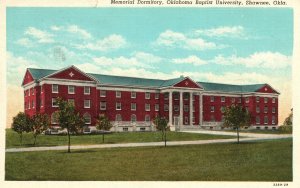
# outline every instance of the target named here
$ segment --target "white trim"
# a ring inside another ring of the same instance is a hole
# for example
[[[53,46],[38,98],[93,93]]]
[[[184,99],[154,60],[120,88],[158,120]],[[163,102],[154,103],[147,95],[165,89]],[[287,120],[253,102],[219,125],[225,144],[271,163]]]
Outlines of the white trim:
[[[91,87],[89,86],[84,86],[84,95],[90,95]],[[88,88],[90,89],[88,91],[90,92],[87,92],[86,94],[85,89]]]
[[[84,102],[84,107],[85,109],[89,109],[91,106],[91,100],[89,99],[85,99]],[[86,101],[90,102],[88,104],[90,105],[86,106]]]
[[[75,86],[73,85],[68,85],[68,94],[75,94]],[[70,91],[70,87],[71,89],[73,86],[73,92]]]
[[[106,93],[106,90],[100,90],[100,95],[100,97],[106,97]],[[104,92],[105,94],[105,95],[101,95],[104,93],[102,93],[101,92]]]
[[[115,94],[116,99],[117,98],[121,98],[122,96],[122,92],[120,91],[116,91]]]
[[[191,81],[197,85],[199,87],[201,87],[196,89],[202,89],[203,91],[203,87],[201,86],[196,82],[188,76],[186,77],[182,77],[184,78],[180,81],[172,85],[173,86],[187,79],[191,80]],[[166,81],[167,81],[167,80],[166,79]],[[188,88],[188,87],[187,86],[187,88]]]
[[[142,89],[140,90],[145,90],[145,89],[153,91],[154,90],[158,90],[162,89],[160,87],[152,86],[144,86],[128,85],[123,85],[111,84],[107,83],[109,84],[105,83],[107,84],[97,84],[97,88],[107,88],[105,87],[110,88],[126,88],[135,90]]]
[[[131,103],[130,105],[131,107],[131,111],[136,111],[136,103]],[[132,105],[134,104],[135,108],[132,108]]]
[[[53,105],[54,102],[53,101],[54,100],[58,99],[56,98],[52,98],[52,108],[53,107],[57,108],[59,106],[57,105]]]
[[[107,102],[105,101],[100,101],[100,110],[106,110],[107,106]],[[105,105],[104,104],[105,108],[102,108],[101,102],[102,103],[106,104]]]
[[[145,103],[145,111],[151,111],[151,104],[147,103]],[[149,106],[149,109],[147,109],[147,106]]]
[[[202,91],[203,95],[212,96],[210,95],[218,96],[222,96],[235,97],[233,96],[240,97],[242,94],[242,97],[252,96],[269,97],[273,97],[278,98],[279,94],[271,93],[252,92],[247,92],[243,93],[239,92],[230,92],[214,91]]]
[[[149,92],[145,92],[145,99],[151,99],[151,93]],[[148,97],[148,95],[149,95],[149,96]]]
[[[90,114],[90,113],[87,112],[83,114],[83,117],[84,121],[85,121],[85,117],[86,115],[89,119],[89,121],[87,122],[84,122],[84,124],[89,125],[91,124],[92,118]]]
[[[155,111],[159,111],[160,107],[160,105],[159,104],[155,104],[155,110]],[[156,108],[157,107],[158,105],[158,108]]]
[[[38,85],[35,81],[31,81],[33,82],[30,82],[22,86],[25,90],[26,89],[33,87],[32,86],[34,87]]]
[[[134,92],[153,92],[153,90],[147,89],[132,88],[120,87],[101,87],[97,86],[97,90],[104,90],[115,91],[119,91]],[[157,91],[157,90],[158,89],[154,90]]]
[[[78,86],[85,86],[96,87],[96,84],[94,83],[81,81],[79,80],[74,80],[58,79],[49,79],[51,78],[47,79],[46,81],[46,79],[40,82],[40,85],[49,84],[66,85],[70,85],[71,82],[71,85]]]
[[[52,84],[51,87],[52,91],[51,89],[52,93],[59,93],[59,85],[57,84]],[[54,91],[53,87],[54,89],[54,86],[57,86],[57,91]]]
[[[134,99],[136,98],[136,94],[138,94],[134,91],[131,91],[131,98]],[[134,97],[133,95],[134,93]]]
[[[120,102],[116,102],[116,111],[117,109],[118,111],[122,110],[122,103]],[[120,104],[120,109],[117,108],[119,106],[117,104]]]

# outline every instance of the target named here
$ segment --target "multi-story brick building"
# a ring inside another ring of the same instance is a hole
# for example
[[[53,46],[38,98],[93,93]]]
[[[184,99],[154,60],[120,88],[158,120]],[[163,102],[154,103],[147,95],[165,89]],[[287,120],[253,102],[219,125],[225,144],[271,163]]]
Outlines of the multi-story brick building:
[[[278,99],[279,93],[268,84],[242,85],[235,85],[201,82],[197,82],[188,77],[182,77],[166,80],[137,78],[85,73],[74,66],[72,66],[59,70],[53,70],[28,68],[25,74],[22,85],[24,89],[24,103],[25,113],[31,115],[38,113],[47,113],[51,118],[51,123],[54,127],[58,126],[57,120],[53,112],[58,109],[55,103],[57,96],[74,103],[75,107],[85,119],[85,124],[91,130],[95,129],[96,118],[101,114],[107,115],[114,125],[112,130],[117,131],[134,131],[153,130],[152,119],[158,115],[163,116],[167,118],[172,130],[192,128],[208,128],[210,129],[221,128],[223,116],[223,109],[232,104],[237,104],[246,107],[252,116],[252,126],[249,128],[266,129],[273,129],[277,128],[278,122]]]

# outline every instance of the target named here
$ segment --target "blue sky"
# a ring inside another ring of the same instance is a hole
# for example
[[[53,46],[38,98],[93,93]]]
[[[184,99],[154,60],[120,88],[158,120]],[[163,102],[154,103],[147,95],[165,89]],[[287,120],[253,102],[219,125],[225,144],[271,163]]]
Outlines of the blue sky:
[[[203,81],[242,84],[268,83],[281,92],[283,98],[290,98],[291,67],[293,48],[293,10],[288,8],[174,8],[7,8],[7,71],[8,85],[20,87],[23,75],[27,67],[60,69],[73,64],[86,72],[154,78],[173,78],[181,75],[188,76],[197,81]],[[286,109],[290,109],[290,99],[283,104]]]

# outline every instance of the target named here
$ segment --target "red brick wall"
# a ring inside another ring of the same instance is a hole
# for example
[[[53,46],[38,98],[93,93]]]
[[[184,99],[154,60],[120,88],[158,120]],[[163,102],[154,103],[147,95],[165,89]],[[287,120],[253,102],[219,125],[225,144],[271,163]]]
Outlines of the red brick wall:
[[[72,68],[69,68],[65,70],[52,75],[52,76],[49,77],[52,78],[65,79],[74,80],[80,80],[89,81],[93,81],[92,79],[86,76],[82,73],[75,69],[76,68],[70,67]],[[72,72],[74,75],[71,77],[69,74]]]
[[[194,82],[188,78],[187,78],[182,81],[174,85],[175,87],[179,87],[192,88],[202,88],[200,87]]]

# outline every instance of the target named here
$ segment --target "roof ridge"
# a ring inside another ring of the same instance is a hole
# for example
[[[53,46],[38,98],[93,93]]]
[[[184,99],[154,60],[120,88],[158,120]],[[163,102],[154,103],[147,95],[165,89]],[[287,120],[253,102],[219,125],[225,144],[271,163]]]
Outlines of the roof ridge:
[[[104,74],[90,73],[86,73],[89,74],[93,75],[108,76],[117,77],[132,78],[140,79],[149,80],[155,80],[164,81],[166,80],[160,79],[146,78],[136,77],[124,76],[114,75]]]

